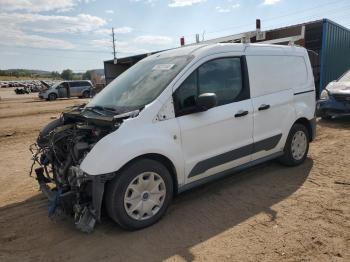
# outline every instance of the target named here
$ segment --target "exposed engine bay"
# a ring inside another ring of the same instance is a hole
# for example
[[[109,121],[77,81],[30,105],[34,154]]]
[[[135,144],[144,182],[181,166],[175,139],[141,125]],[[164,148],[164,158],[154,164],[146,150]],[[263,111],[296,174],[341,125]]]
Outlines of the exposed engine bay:
[[[30,175],[35,171],[36,178],[38,181],[41,191],[48,197],[49,203],[49,217],[55,218],[67,214],[73,216],[77,228],[84,232],[92,232],[96,222],[100,220],[101,207],[105,182],[112,178],[115,174],[102,174],[98,176],[91,176],[83,172],[79,167],[84,158],[99,140],[110,133],[118,129],[124,119],[138,115],[138,110],[120,114],[108,110],[104,108],[88,108],[83,105],[72,108],[68,111],[63,113],[60,118],[50,123],[41,130],[36,143],[30,146],[33,163],[31,168]]]

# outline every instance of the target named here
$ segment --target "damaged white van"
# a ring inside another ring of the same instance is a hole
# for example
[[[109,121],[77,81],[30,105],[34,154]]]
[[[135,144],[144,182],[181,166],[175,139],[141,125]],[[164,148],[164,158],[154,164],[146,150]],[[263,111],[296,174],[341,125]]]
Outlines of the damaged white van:
[[[101,218],[101,206],[105,207],[108,215],[123,228],[135,230],[149,226],[158,221],[165,213],[173,197],[179,193],[206,182],[265,161],[278,158],[284,164],[294,166],[303,163],[308,153],[309,143],[315,138],[315,90],[313,76],[307,52],[304,48],[289,46],[242,44],[216,44],[184,47],[152,55],[142,60],[118,77],[86,105],[74,108],[62,114],[61,118],[51,123],[41,131],[36,143],[31,147],[34,163],[41,165],[34,170],[41,189],[49,199],[49,215],[53,216],[65,212],[74,216],[76,225],[81,231],[90,232]]]

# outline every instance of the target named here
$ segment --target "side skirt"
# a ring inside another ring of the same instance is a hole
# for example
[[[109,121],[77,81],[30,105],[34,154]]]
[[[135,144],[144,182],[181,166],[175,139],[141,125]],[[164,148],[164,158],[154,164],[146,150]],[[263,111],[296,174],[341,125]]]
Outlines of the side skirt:
[[[275,159],[283,155],[285,153],[281,152],[277,152],[268,156],[258,159],[255,160],[239,166],[229,169],[213,175],[206,177],[182,186],[178,189],[178,193],[181,193],[190,189],[194,188],[212,181],[214,181],[227,176],[232,175],[232,174],[243,170],[248,168],[262,163],[270,160]]]

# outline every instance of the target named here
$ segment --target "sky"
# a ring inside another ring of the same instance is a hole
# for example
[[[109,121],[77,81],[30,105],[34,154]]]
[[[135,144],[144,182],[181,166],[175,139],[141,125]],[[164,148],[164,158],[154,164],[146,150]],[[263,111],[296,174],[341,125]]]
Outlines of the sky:
[[[180,37],[184,36],[186,43],[194,43],[197,32],[203,40],[239,33],[255,29],[255,19],[260,17],[262,24],[262,30],[281,27],[324,18],[328,18],[350,29],[350,0],[342,0],[210,0],[0,0],[0,69],[11,69],[15,68],[38,69],[52,71],[61,71],[68,68],[78,72],[83,72],[89,69],[103,68],[103,61],[113,59],[112,46],[111,27],[115,29],[117,57],[122,57],[180,46]]]

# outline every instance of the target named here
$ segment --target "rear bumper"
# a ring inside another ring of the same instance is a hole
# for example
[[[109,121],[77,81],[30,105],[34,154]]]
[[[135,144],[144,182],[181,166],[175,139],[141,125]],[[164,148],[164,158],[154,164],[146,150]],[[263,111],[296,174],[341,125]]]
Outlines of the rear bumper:
[[[316,110],[316,117],[320,117],[341,116],[350,115],[350,101],[338,101],[334,98],[331,95],[330,98],[326,100],[321,100],[317,101]]]

